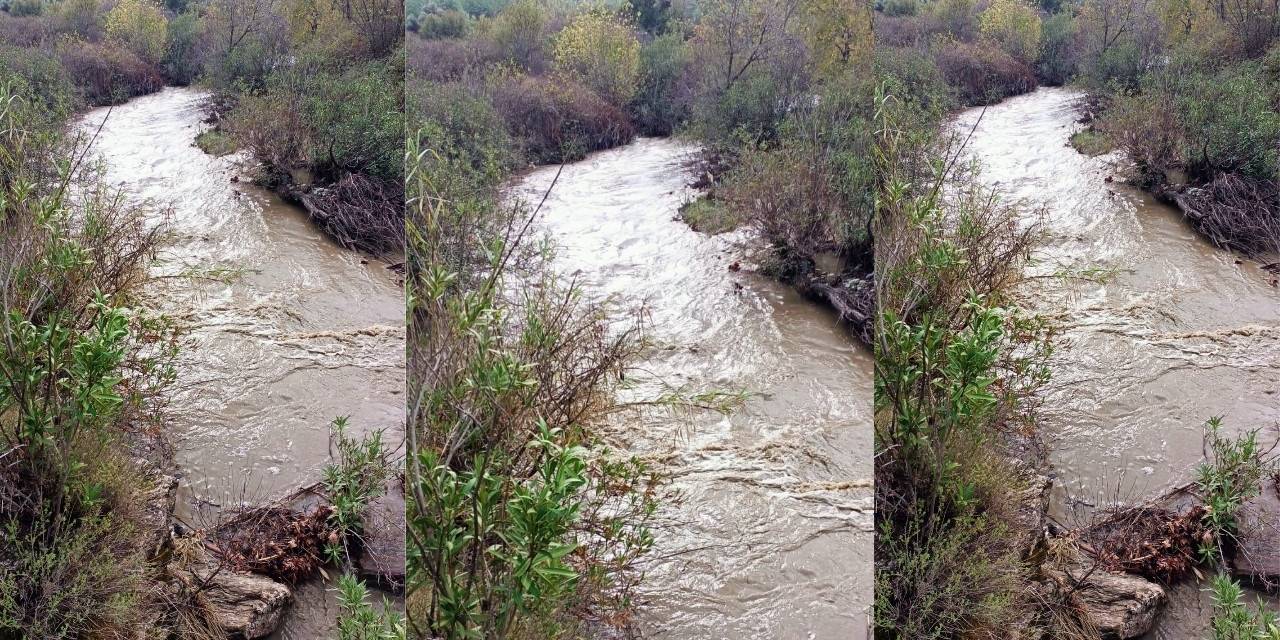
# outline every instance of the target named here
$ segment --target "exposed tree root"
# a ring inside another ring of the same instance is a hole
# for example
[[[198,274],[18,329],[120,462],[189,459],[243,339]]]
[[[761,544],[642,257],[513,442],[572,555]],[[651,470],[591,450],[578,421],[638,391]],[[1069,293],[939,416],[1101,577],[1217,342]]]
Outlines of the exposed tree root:
[[[1254,256],[1280,253],[1280,192],[1274,184],[1247,179],[1235,174],[1223,174],[1204,186],[1159,194],[1164,198],[1175,203],[1198,230],[1216,244]]]
[[[348,173],[335,184],[306,191],[294,189],[286,191],[286,195],[299,202],[317,224],[345,247],[375,253],[401,250],[405,241],[403,205],[403,190],[398,190],[380,181],[359,173]]]
[[[1201,546],[1213,538],[1204,521],[1206,510],[1201,504],[1180,512],[1156,506],[1144,505],[1122,509],[1111,514],[1106,519],[1083,532],[1080,541],[1080,548],[1094,558],[1102,569],[1113,572],[1134,574],[1166,584],[1172,584],[1188,575],[1198,563],[1198,553]]]
[[[210,536],[205,545],[220,558],[228,568],[243,572],[258,573],[289,584],[295,584],[312,576],[326,561],[324,549],[327,544],[337,542],[338,533],[329,520],[334,508],[327,505],[318,506],[302,513],[279,506],[270,505],[246,511],[220,527]]]

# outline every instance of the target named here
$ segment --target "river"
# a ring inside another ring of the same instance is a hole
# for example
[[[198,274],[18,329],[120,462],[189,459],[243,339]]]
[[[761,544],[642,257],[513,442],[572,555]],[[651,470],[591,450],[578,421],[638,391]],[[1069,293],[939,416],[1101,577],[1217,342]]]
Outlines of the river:
[[[130,201],[147,204],[156,225],[164,225],[166,236],[153,269],[154,280],[145,293],[147,304],[177,320],[186,332],[172,399],[172,429],[180,478],[177,517],[194,526],[209,525],[220,509],[264,502],[317,479],[329,457],[328,425],[337,416],[349,416],[353,431],[387,430],[393,443],[401,442],[405,418],[404,299],[399,279],[384,262],[339,248],[310,223],[305,213],[268,191],[249,184],[242,173],[243,158],[209,156],[193,145],[195,136],[204,128],[200,106],[208,95],[192,88],[168,88],[117,107],[91,110],[78,124],[83,131],[98,133],[93,148],[110,183],[119,187]],[[305,588],[285,630],[284,637],[319,638],[337,612],[314,613],[327,600],[315,586]]]
[[[1191,228],[1178,211],[1119,181],[1120,154],[1089,158],[1069,147],[1068,138],[1077,129],[1075,104],[1084,94],[1063,88],[1044,88],[985,109],[963,111],[954,125],[962,135],[975,126],[969,150],[981,165],[981,178],[1014,199],[1021,199],[1038,212],[1047,237],[1033,264],[1035,309],[1058,319],[1065,337],[1055,359],[1043,417],[1055,480],[1052,514],[1067,525],[1082,523],[1097,508],[1152,497],[1194,478],[1194,468],[1202,458],[1202,426],[1211,416],[1221,416],[1229,433],[1264,428],[1263,439],[1274,438],[1280,421],[1280,290],[1259,263],[1216,248]],[[1200,637],[1208,617],[1206,602],[1192,586],[1175,590],[1174,601],[1182,603],[1156,626],[1154,637]]]
[[[644,306],[647,345],[622,400],[652,399],[668,388],[746,390],[754,395],[728,417],[711,412],[675,416],[670,410],[631,410],[606,427],[607,437],[618,449],[664,462],[684,500],[666,506],[647,574],[642,628],[650,637],[675,640],[757,638],[776,640],[855,640],[867,637],[867,617],[872,598],[872,359],[827,310],[802,299],[789,287],[729,265],[739,261],[748,266],[752,243],[744,233],[706,237],[674,219],[680,204],[693,196],[687,162],[697,148],[668,139],[643,139],[565,166],[540,212],[539,226],[555,243],[557,269],[577,279],[591,299],[608,300],[621,313]],[[511,194],[536,204],[553,181],[558,168],[544,167],[523,175],[510,189]]]

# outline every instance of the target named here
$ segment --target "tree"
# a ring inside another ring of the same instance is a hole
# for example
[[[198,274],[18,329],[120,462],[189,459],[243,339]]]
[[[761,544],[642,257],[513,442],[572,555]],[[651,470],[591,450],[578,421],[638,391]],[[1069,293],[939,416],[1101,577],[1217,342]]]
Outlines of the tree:
[[[152,64],[160,62],[166,54],[167,34],[167,19],[161,7],[151,0],[122,0],[107,14],[106,31],[108,37],[122,44],[140,58]]]
[[[982,37],[993,43],[1014,58],[1024,63],[1034,62],[1039,57],[1042,31],[1041,19],[1036,11],[1022,0],[994,0],[980,16],[980,32]]]
[[[755,67],[792,48],[785,45],[790,36],[788,30],[800,7],[800,0],[712,0],[704,9],[705,13],[695,30],[699,51],[705,61],[715,89],[721,93],[727,91]]]
[[[626,104],[637,91],[640,74],[640,45],[630,26],[609,13],[598,9],[577,15],[556,37],[554,48],[556,64],[561,70],[578,77],[590,88],[616,104]]]
[[[839,72],[848,68],[869,65],[873,46],[871,7],[865,0],[808,0],[805,9],[809,48],[813,52],[814,62],[819,73]]]

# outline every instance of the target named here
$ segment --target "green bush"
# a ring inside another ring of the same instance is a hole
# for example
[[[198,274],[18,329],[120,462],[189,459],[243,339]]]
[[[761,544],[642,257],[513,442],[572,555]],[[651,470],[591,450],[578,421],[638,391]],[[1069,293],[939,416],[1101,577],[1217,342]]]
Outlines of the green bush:
[[[457,83],[427,84],[411,88],[409,110],[411,136],[418,135],[424,147],[450,166],[436,171],[441,180],[457,181],[468,186],[449,188],[450,193],[486,191],[495,187],[516,164],[515,150],[502,118],[485,96]]]
[[[916,0],[884,0],[881,10],[888,16],[915,16],[918,11],[918,6]]]
[[[519,0],[503,8],[489,25],[488,37],[494,44],[503,59],[524,69],[535,72],[541,72],[545,66],[546,48],[548,44],[551,16],[545,6],[537,0]]]
[[[496,192],[458,181],[440,167],[447,159],[409,138],[409,281],[411,394],[421,399],[409,421],[419,445],[408,460],[410,550],[407,600],[411,619],[428,635],[449,640],[472,638],[577,638],[587,616],[596,624],[624,626],[635,610],[636,562],[654,543],[649,527],[659,497],[657,476],[637,459],[617,459],[605,450],[589,455],[593,417],[608,409],[613,388],[634,348],[632,334],[608,331],[606,311],[589,303],[540,261],[524,261],[528,210],[495,206]],[[526,284],[514,298],[505,295],[507,278]]]
[[[461,38],[467,34],[470,24],[470,18],[466,13],[456,10],[448,10],[440,12],[424,13],[417,21],[417,31],[420,36],[427,39]]]
[[[1064,85],[1076,74],[1076,51],[1074,47],[1076,24],[1073,14],[1068,11],[1053,14],[1042,22],[1043,44],[1036,66],[1037,75],[1045,83],[1051,85]]]
[[[183,86],[188,85],[195,81],[201,70],[200,62],[197,57],[201,27],[198,15],[193,12],[186,12],[176,16],[168,22],[167,49],[162,64],[167,78],[176,85]]]
[[[1175,98],[1184,138],[1184,153],[1186,166],[1192,177],[1210,179],[1224,173],[1237,173],[1260,180],[1276,180],[1280,173],[1280,116],[1268,97],[1272,89],[1253,65],[1228,68],[1216,73],[1181,73],[1170,79],[1170,92]]]
[[[41,119],[40,128],[46,128],[60,125],[72,112],[76,103],[75,89],[59,59],[40,50],[5,46],[0,45],[0,83],[9,85],[10,95],[16,95],[27,101],[33,101],[41,106],[37,115]]]
[[[58,638],[125,635],[135,630],[148,602],[143,580],[148,570],[146,536],[159,532],[139,530],[143,485],[135,469],[134,437],[162,427],[161,391],[172,381],[173,336],[167,324],[128,307],[159,236],[120,196],[89,177],[72,192],[63,188],[71,178],[73,161],[84,149],[70,148],[59,137],[61,126],[49,127],[41,106],[13,93],[14,83],[0,83],[0,217],[6,224],[0,240],[0,294],[6,337],[0,344],[0,445],[6,454],[0,472],[0,636]]]
[[[573,76],[594,92],[617,105],[625,105],[631,100],[637,90],[641,71],[640,44],[634,35],[632,26],[604,10],[594,10],[576,15],[554,38],[554,53],[557,69]]]
[[[343,575],[337,580],[338,600],[341,610],[338,620],[338,640],[404,640],[407,631],[404,618],[386,598],[382,600],[380,607],[376,608],[368,603],[368,590],[359,579],[349,575]]]
[[[630,108],[637,126],[645,135],[658,136],[670,135],[689,118],[689,105],[680,92],[679,84],[684,77],[689,60],[688,51],[680,34],[666,34],[656,38],[642,48],[640,53],[641,77],[639,88]]]
[[[42,15],[44,11],[44,4],[43,0],[10,0],[8,7],[8,12],[15,17],[29,17]]]

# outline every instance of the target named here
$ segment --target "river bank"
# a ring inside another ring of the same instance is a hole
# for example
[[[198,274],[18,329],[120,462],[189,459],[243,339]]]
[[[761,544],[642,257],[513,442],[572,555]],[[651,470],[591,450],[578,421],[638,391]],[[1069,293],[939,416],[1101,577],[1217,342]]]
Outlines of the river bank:
[[[751,273],[751,242],[747,232],[709,236],[692,231],[675,217],[681,204],[695,195],[686,166],[696,147],[673,140],[641,138],[629,145],[593,154],[581,162],[565,165],[543,205],[538,225],[556,244],[555,269],[578,280],[592,300],[608,301],[621,323],[634,309],[643,308],[646,343],[620,401],[641,402],[676,391],[691,394],[713,390],[749,392],[745,405],[724,415],[708,410],[678,416],[662,408],[635,406],[619,413],[603,427],[607,443],[664,465],[683,499],[665,506],[642,593],[649,603],[640,626],[655,637],[688,639],[763,634],[776,638],[864,637],[871,592],[872,499],[869,480],[871,360],[831,315],[772,278]],[[520,176],[508,193],[538,203],[559,169],[545,166]]]
[[[275,195],[238,179],[242,157],[210,157],[194,146],[206,93],[192,89],[170,88],[111,109],[90,110],[77,125],[98,135],[92,151],[102,160],[105,179],[124,190],[127,199],[151,210],[150,222],[166,232],[144,296],[155,310],[174,319],[184,330],[184,343],[175,366],[177,375],[171,400],[178,482],[174,518],[188,531],[213,528],[225,512],[270,501],[317,479],[321,467],[330,459],[329,422],[346,414],[357,433],[384,431],[398,444],[404,421],[403,299],[396,274],[384,262],[334,247],[298,209],[283,204]],[[309,630],[299,637],[316,635],[334,619],[300,613]]]
[[[981,179],[1002,189],[1008,198],[1025,202],[1046,238],[1031,271],[1038,298],[1037,309],[1062,326],[1064,340],[1053,362],[1054,381],[1044,396],[1043,423],[1050,439],[1049,458],[1055,481],[1049,514],[1064,529],[1086,526],[1100,512],[1162,494],[1187,481],[1203,456],[1203,425],[1212,416],[1223,416],[1232,435],[1277,423],[1280,413],[1275,397],[1280,390],[1280,357],[1274,338],[1280,331],[1277,294],[1261,264],[1213,247],[1176,212],[1148,194],[1111,179],[1123,159],[1113,154],[1090,159],[1070,148],[1068,140],[1078,127],[1076,105],[1084,94],[1062,89],[1041,89],[981,110],[963,111],[955,121],[956,130],[973,133],[968,152],[982,165]],[[1184,637],[1202,632],[1208,615],[1191,620],[1175,614],[1180,623],[1157,623],[1159,637]]]

